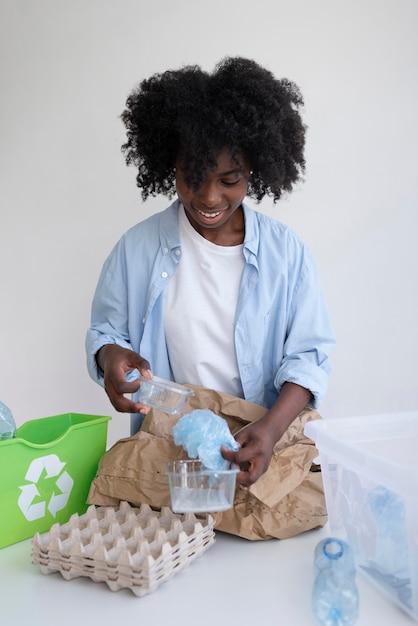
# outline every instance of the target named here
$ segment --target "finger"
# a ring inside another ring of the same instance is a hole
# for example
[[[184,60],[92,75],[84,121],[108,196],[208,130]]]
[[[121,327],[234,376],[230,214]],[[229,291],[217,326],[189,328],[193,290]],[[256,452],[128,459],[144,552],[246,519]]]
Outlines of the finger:
[[[140,381],[138,378],[137,380],[131,381],[118,381],[118,383],[114,385],[114,388],[118,395],[119,394],[130,394],[134,393],[139,389],[140,385]]]
[[[153,375],[150,367],[149,362],[144,359],[140,359],[141,364],[136,364],[134,368],[132,364],[131,366],[133,369],[128,370],[122,381],[119,381],[118,388],[119,393],[133,393],[138,390],[141,383],[141,378],[152,379]]]
[[[134,402],[128,398],[123,395],[117,394],[111,394],[107,392],[110,401],[113,406],[118,412],[127,413],[138,413],[147,414],[151,408],[141,403]]]
[[[138,413],[142,413],[140,414],[146,415],[150,412],[151,408],[148,406],[141,403],[133,403],[134,410],[130,411],[133,413],[137,412]]]
[[[254,459],[254,450],[252,450],[250,446],[244,447],[236,451],[232,450],[226,446],[221,446],[221,453],[224,458],[229,461],[241,467],[246,464],[250,462],[253,457]]]
[[[233,450],[229,448],[225,445],[221,445],[221,454],[224,459],[229,461],[231,462],[235,462],[236,451]]]
[[[119,391],[118,387],[113,384],[111,380],[105,380],[105,391],[111,403],[118,412],[128,412],[135,413],[139,412],[143,409],[146,409],[145,405],[140,404],[135,402],[129,398],[124,396],[123,392]]]
[[[242,446],[240,447],[244,447],[250,439],[249,435],[249,431],[247,431],[243,429],[234,435],[235,440]]]
[[[251,479],[248,472],[244,471],[241,471],[237,473],[236,482],[241,485],[245,487],[248,487],[252,485]]]
[[[141,364],[138,365],[138,368],[142,376],[146,378],[151,379],[153,375],[152,372],[151,367],[148,361],[144,359],[141,359]]]
[[[255,468],[254,464],[249,463],[247,469],[243,471],[243,467],[240,472],[238,472],[236,480],[240,484],[246,487],[248,487],[255,483],[261,475],[262,473],[260,470]]]

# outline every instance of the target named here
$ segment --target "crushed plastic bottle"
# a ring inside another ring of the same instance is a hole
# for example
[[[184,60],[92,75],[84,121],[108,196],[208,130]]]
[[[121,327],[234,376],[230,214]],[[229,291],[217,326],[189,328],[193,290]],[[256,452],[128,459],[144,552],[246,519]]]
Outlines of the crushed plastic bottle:
[[[376,560],[375,567],[383,574],[393,574],[399,578],[410,578],[409,565],[409,548],[407,539],[405,506],[401,497],[397,494],[382,486],[376,486],[368,495],[368,503],[376,525]]]
[[[177,445],[182,445],[187,452],[190,458],[199,458],[205,467],[209,469],[220,470],[225,470],[229,468],[229,462],[222,457],[221,450],[222,444],[233,450],[238,450],[240,446],[231,433],[227,421],[223,418],[217,415],[208,409],[197,409],[183,416],[173,427],[174,443]]]
[[[331,537],[323,540],[316,546],[314,556],[314,569],[315,579],[312,594],[312,607],[314,615],[321,626],[353,626],[358,619],[359,605],[359,598],[358,589],[355,581],[356,571],[353,553],[349,544],[341,539]]]
[[[0,401],[0,441],[14,438],[16,433],[16,425],[11,411],[5,404]]]
[[[373,552],[373,557],[368,559],[362,566],[366,573],[383,586],[392,590],[402,603],[412,608],[412,558],[409,546],[407,532],[405,503],[399,495],[383,486],[379,485],[369,492],[367,499],[368,509],[371,513],[375,523],[375,548]]]

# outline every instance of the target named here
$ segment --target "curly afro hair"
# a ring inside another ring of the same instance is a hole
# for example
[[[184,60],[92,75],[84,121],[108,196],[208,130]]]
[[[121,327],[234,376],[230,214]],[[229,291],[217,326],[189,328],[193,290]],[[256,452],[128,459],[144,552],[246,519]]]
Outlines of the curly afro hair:
[[[170,197],[175,193],[174,164],[180,159],[182,171],[189,186],[197,191],[208,172],[216,166],[217,157],[222,149],[227,148],[235,160],[242,154],[253,172],[249,182],[248,195],[259,201],[267,194],[277,201],[284,192],[290,192],[296,182],[300,180],[305,170],[304,150],[306,129],[299,112],[304,102],[298,87],[288,79],[276,79],[271,72],[251,60],[238,57],[228,57],[221,61],[210,75],[198,66],[189,66],[155,75],[143,81],[128,97],[121,118],[127,129],[127,140],[122,147],[126,162],[139,168],[136,180],[144,199],[160,194]]]

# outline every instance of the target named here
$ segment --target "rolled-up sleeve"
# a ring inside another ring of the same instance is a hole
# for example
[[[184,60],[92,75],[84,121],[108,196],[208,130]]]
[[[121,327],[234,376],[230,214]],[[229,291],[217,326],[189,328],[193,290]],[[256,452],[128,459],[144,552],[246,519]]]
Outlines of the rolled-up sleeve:
[[[126,282],[126,272],[123,239],[115,247],[105,262],[102,269],[93,299],[91,314],[91,324],[86,335],[86,347],[87,369],[92,379],[103,386],[103,374],[97,364],[96,355],[100,348],[108,344],[117,344],[132,350],[129,340],[128,323],[128,308]]]
[[[327,390],[331,371],[330,354],[335,344],[335,339],[315,259],[303,241],[287,226],[260,213],[246,209],[246,239],[244,243],[244,250],[246,261],[242,279],[238,304],[235,342],[244,395],[246,399],[270,408],[277,399],[285,382],[295,383],[311,391],[312,395],[311,407],[318,408]]]
[[[292,382],[300,385],[310,390],[313,396],[312,407],[318,408],[327,390],[331,368],[329,357],[335,343],[335,338],[322,288],[319,279],[318,271],[314,259],[305,247],[301,271],[290,299],[286,337],[283,348],[283,357],[275,379],[275,385],[279,392],[284,382]]]

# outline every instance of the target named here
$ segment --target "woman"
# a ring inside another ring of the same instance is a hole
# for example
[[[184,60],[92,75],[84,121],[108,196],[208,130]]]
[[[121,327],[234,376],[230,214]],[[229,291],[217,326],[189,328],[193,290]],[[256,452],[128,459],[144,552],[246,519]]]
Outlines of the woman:
[[[137,431],[148,408],[134,400],[140,381],[131,381],[129,373],[136,369],[145,377],[155,376],[223,391],[267,407],[267,415],[235,435],[242,447],[237,453],[223,448],[223,457],[239,465],[238,483],[250,486],[267,470],[274,446],[298,414],[307,406],[317,408],[325,392],[330,371],[329,354],[335,342],[314,260],[301,240],[285,225],[249,208],[245,202],[246,195],[258,201],[269,194],[275,203],[284,192],[290,192],[304,173],[305,129],[299,111],[304,102],[296,85],[286,79],[276,79],[268,70],[245,58],[226,58],[211,75],[194,66],[158,74],[143,82],[128,98],[122,118],[127,130],[127,141],[123,147],[127,163],[137,166],[137,184],[144,200],[150,195],[178,196],[168,208],[131,228],[121,239],[105,262],[93,301],[91,326],[87,335],[88,368],[93,379],[103,385],[115,410],[132,413],[132,432]]]

